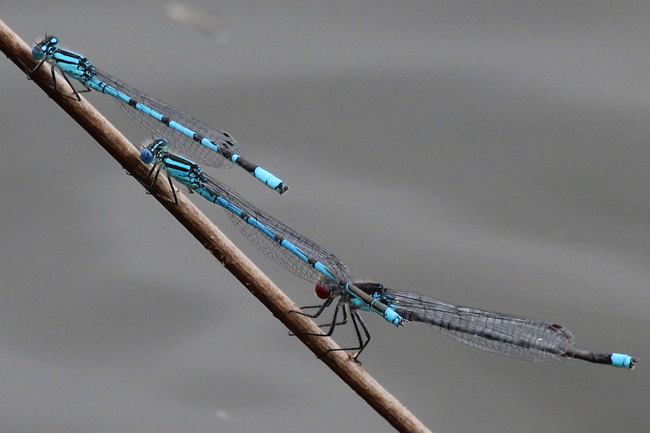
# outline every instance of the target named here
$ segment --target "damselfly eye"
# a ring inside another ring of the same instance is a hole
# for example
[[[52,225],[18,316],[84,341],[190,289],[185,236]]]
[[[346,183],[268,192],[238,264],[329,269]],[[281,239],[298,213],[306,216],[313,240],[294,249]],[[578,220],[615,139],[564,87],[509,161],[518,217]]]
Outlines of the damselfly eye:
[[[322,299],[327,299],[330,297],[331,293],[331,288],[325,286],[317,285],[316,284],[315,291],[317,296]]]
[[[32,50],[32,56],[33,56],[35,60],[41,60],[45,57],[45,53],[43,51],[39,46],[35,46]]]
[[[141,160],[146,164],[153,162],[154,158],[153,154],[148,148],[144,148],[141,152]]]

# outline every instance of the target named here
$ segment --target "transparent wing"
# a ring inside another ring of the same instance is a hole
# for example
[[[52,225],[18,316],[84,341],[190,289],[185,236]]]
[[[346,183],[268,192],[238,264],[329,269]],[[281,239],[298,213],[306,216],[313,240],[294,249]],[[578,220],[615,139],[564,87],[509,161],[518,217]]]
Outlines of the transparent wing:
[[[527,318],[458,306],[413,293],[385,289],[383,297],[394,306],[395,311],[407,320],[431,324],[443,334],[474,347],[491,352],[526,360],[561,360],[573,354],[578,348],[573,336],[569,331],[561,326]]]
[[[246,237],[261,251],[289,272],[315,284],[321,282],[326,275],[314,268],[313,263],[320,262],[336,280],[334,283],[345,282],[351,282],[352,278],[346,266],[335,256],[314,242],[299,234],[289,227],[254,206],[229,187],[205,175],[205,187],[213,194],[223,198],[234,207],[234,212],[222,204],[231,220],[242,233]],[[286,242],[290,243],[307,256],[308,260],[300,257],[294,252],[287,248]],[[249,222],[251,217],[268,230],[262,230],[259,225],[253,225]],[[286,241],[283,246],[282,240]]]
[[[199,163],[219,168],[232,166],[231,162],[218,153],[198,143],[191,138],[169,127],[152,117],[119,100],[118,105],[139,125],[151,134],[153,138],[166,138],[170,145],[170,150],[177,152]],[[157,111],[163,115],[167,116],[218,144],[230,149],[236,153],[240,153],[239,145],[232,136],[226,132],[214,128],[177,109],[172,107],[165,103],[149,96],[107,73],[95,68],[94,72],[96,77],[133,98]]]

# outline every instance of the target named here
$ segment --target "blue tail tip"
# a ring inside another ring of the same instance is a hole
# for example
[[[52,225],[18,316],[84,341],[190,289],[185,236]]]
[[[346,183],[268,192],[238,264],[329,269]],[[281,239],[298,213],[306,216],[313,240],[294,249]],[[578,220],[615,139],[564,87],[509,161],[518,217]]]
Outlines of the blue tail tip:
[[[148,148],[144,148],[141,152],[140,156],[142,161],[146,164],[148,164],[152,163],[154,159],[154,155],[153,154]]]
[[[633,369],[638,361],[639,360],[628,355],[619,353],[612,353],[611,358],[612,366],[616,367],[623,368]]]

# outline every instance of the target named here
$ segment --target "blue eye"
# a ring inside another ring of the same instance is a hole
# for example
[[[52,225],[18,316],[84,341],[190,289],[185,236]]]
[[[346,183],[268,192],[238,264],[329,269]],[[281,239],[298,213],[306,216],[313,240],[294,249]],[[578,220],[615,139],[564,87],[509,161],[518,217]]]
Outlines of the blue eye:
[[[153,154],[148,148],[144,148],[141,152],[141,159],[144,163],[148,164],[152,162],[153,162],[154,158]]]
[[[41,60],[45,57],[45,53],[43,52],[39,46],[35,46],[32,50],[32,56],[37,60]]]

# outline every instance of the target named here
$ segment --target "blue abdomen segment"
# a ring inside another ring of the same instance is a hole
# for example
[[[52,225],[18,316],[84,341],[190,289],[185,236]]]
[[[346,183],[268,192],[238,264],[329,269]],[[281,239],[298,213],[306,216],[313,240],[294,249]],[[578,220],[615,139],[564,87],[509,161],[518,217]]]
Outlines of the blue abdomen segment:
[[[630,369],[634,367],[633,357],[625,354],[617,353],[612,353],[611,358],[612,366],[620,368],[626,368]]]
[[[384,318],[389,322],[396,326],[398,326],[402,323],[403,319],[395,310],[391,308],[387,308],[383,315]]]

